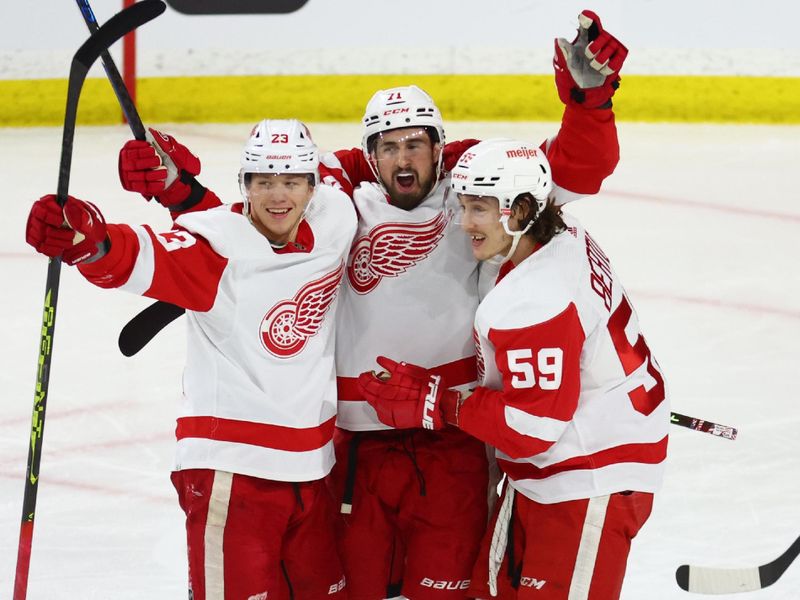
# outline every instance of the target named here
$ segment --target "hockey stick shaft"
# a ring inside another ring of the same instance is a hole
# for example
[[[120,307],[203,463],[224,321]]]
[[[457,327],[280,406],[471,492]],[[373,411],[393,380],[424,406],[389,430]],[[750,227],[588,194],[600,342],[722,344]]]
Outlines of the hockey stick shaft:
[[[170,322],[184,313],[184,309],[171,304],[159,301],[155,303],[134,317],[121,331],[119,339],[119,347],[124,356],[133,356],[161,330]],[[134,136],[137,140],[144,140],[146,136],[145,128],[127,88],[109,52],[105,51],[100,56],[109,81],[118,99],[119,103]],[[85,22],[91,33],[96,31],[99,26],[90,4],[88,0],[76,0],[84,18]]]
[[[738,434],[738,430],[734,427],[723,425],[673,412],[671,415],[671,423],[675,425],[688,428],[693,430],[702,432],[732,440],[735,440]]]
[[[121,75],[108,50],[104,50],[100,56],[105,71],[134,137],[139,140],[144,140],[146,135],[145,129],[139,114]],[[77,4],[80,9],[87,27],[92,34],[99,29],[99,25],[88,0],[76,0]]]
[[[15,578],[13,600],[22,600],[26,599],[29,572],[45,418],[48,393],[60,275],[61,259],[57,257],[50,259],[48,267],[37,370],[29,448]],[[70,68],[56,199],[62,207],[67,199],[71,167],[72,153],[79,97],[88,71],[101,52],[125,34],[159,15],[166,8],[162,0],[145,0],[114,17],[87,40],[74,55]]]

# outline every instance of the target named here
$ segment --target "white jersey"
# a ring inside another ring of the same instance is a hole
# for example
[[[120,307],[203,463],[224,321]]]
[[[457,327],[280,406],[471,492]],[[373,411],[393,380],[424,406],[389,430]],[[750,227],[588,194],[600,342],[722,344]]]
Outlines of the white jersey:
[[[477,285],[477,263],[472,254],[468,238],[461,230],[455,219],[459,209],[455,194],[449,190],[449,178],[440,182],[432,193],[414,210],[404,210],[389,204],[381,187],[375,184],[363,184],[354,191],[354,202],[359,216],[358,229],[348,261],[337,321],[337,370],[339,390],[339,427],[354,431],[390,429],[379,421],[374,410],[359,394],[356,379],[360,373],[378,368],[375,359],[382,355],[435,369],[450,386],[463,386],[474,382],[476,377],[471,323],[478,304]]]
[[[568,228],[504,275],[482,302],[475,316],[475,336],[479,351],[480,387],[461,405],[460,427],[495,446],[499,463],[515,489],[537,502],[550,503],[593,497],[628,490],[655,492],[661,485],[666,452],[670,410],[663,377],[640,332],[636,316],[606,256],[576,220],[565,215]]]
[[[183,381],[183,397],[177,421],[176,470],[199,468],[219,470],[282,481],[312,481],[326,476],[334,462],[332,438],[335,424],[336,400],[334,352],[334,323],[338,293],[357,220],[351,203],[345,194],[326,186],[317,186],[293,246],[277,253],[241,212],[241,204],[180,216],[173,231],[157,235],[147,227],[110,226],[112,242],[110,255],[80,270],[94,282],[171,302],[188,309],[188,349]]]

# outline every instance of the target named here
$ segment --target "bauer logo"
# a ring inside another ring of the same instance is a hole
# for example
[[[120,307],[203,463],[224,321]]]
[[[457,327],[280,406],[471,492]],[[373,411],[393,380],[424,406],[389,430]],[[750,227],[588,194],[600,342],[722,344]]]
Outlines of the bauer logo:
[[[471,580],[469,579],[448,581],[450,580],[434,580],[427,578],[423,578],[420,582],[420,586],[438,590],[465,590],[469,588]]]
[[[183,14],[196,15],[231,14],[282,14],[295,12],[304,6],[309,0],[165,0],[173,9]]]

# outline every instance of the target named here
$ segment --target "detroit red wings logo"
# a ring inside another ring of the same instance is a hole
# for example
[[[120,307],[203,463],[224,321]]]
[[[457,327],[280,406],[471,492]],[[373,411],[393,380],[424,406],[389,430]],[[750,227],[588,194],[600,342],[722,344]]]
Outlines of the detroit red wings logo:
[[[309,338],[318,332],[325,316],[335,297],[344,272],[343,261],[336,269],[302,287],[291,300],[281,301],[270,310],[261,322],[260,335],[264,348],[272,354],[280,358],[287,358],[297,355],[305,346]]]
[[[373,228],[368,234],[359,238],[352,247],[350,254],[350,263],[347,268],[348,278],[353,289],[359,294],[367,294],[377,286],[384,277],[396,277],[426,258],[437,246],[452,215],[451,211],[443,211],[430,220],[420,223],[386,223]]]

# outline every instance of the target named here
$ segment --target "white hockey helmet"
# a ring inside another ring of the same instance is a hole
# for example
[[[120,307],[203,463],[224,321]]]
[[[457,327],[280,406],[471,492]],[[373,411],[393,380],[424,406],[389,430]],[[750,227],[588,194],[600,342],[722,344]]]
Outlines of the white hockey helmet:
[[[444,144],[445,138],[441,113],[431,97],[424,91],[415,85],[411,85],[380,90],[375,93],[367,104],[363,119],[364,129],[362,140],[362,148],[366,158],[369,159],[370,141],[377,134],[391,130],[409,127],[420,126],[433,129],[439,139],[432,139],[433,143]]]
[[[532,226],[545,207],[553,187],[550,165],[543,151],[535,145],[523,141],[501,138],[482,141],[463,153],[451,174],[451,188],[458,194],[495,197],[499,200],[500,220],[506,233],[513,238],[511,248],[503,259],[503,263],[512,256],[521,238]],[[510,230],[508,222],[515,199],[523,193],[530,193],[536,201],[536,212],[522,230]]]
[[[464,152],[451,173],[451,189],[460,194],[497,197],[499,201],[501,215],[508,215],[515,199],[521,194],[529,193],[537,200],[537,215],[544,209],[552,189],[552,179],[550,165],[543,151],[535,145],[522,141],[498,138],[483,141]]]
[[[245,206],[249,207],[247,192],[245,182],[245,175],[249,173],[290,174],[302,174],[313,175],[315,186],[319,181],[319,152],[306,125],[295,119],[284,120],[264,119],[254,126],[242,151],[239,176],[240,189],[245,201]]]

